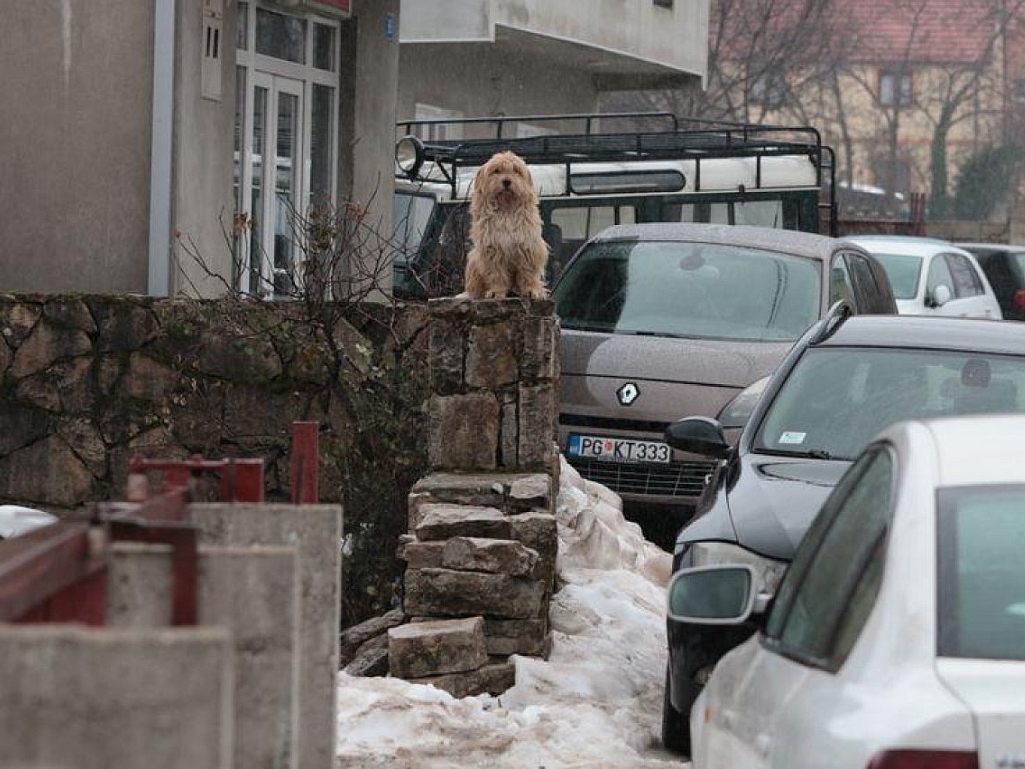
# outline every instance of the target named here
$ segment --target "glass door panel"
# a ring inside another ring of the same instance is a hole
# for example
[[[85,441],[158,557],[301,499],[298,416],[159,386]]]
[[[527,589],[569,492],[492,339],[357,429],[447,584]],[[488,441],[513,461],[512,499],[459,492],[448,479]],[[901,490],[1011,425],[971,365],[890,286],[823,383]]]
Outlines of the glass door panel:
[[[299,175],[302,155],[300,150],[302,85],[275,78],[277,108],[276,121],[275,217],[273,235],[273,283],[275,296],[292,296],[295,292],[297,238],[296,234],[297,226],[303,219],[298,206]]]
[[[265,227],[265,195],[264,170],[267,165],[266,154],[268,128],[267,121],[268,102],[270,93],[269,88],[261,85],[254,85],[252,104],[253,113],[252,124],[251,181],[249,244],[249,293],[261,297],[264,292],[261,284],[263,272],[263,247]]]

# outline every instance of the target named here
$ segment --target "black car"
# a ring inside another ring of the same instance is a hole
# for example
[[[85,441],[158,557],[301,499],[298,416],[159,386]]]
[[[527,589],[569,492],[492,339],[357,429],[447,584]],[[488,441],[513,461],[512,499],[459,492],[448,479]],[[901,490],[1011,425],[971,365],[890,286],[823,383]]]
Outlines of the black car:
[[[1025,321],[1025,246],[972,243],[958,243],[959,247],[972,253],[983,270],[996,296],[1005,320]]]
[[[673,569],[731,563],[751,564],[761,579],[760,591],[772,595],[812,518],[850,463],[881,429],[904,419],[984,413],[1025,412],[1025,326],[990,320],[911,316],[854,316],[839,302],[797,342],[770,379],[742,431],[736,448],[726,439],[721,422],[705,417],[686,417],[667,427],[666,439],[673,447],[716,458],[719,463],[693,520],[680,531],[674,549]],[[663,715],[663,741],[668,749],[689,753],[689,710],[718,659],[749,636],[756,626],[696,625],[667,620],[668,660]]]

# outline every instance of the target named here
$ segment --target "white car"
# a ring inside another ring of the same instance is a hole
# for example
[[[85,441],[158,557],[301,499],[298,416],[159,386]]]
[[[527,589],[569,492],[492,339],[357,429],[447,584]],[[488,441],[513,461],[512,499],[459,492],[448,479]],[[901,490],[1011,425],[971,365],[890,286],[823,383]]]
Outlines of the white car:
[[[934,314],[952,316],[1003,319],[1000,306],[991,286],[973,254],[942,240],[904,236],[883,236],[863,235],[843,238],[866,249],[880,262],[887,273],[900,314],[925,315]]]
[[[846,473],[808,530],[758,632],[721,659],[692,709],[690,719],[694,769],[765,767],[793,769],[977,769],[1025,767],[1025,488],[1025,416],[982,416],[901,423],[882,432]],[[719,565],[681,570],[669,586],[669,615],[677,620],[706,624],[737,624],[766,606],[769,596],[752,594],[752,567]]]

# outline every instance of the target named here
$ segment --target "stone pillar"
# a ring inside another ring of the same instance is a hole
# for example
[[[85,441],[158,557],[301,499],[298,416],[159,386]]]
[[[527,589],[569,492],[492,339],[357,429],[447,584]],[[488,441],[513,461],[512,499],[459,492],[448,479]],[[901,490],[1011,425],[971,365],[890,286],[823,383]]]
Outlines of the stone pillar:
[[[557,466],[556,430],[558,411],[558,321],[553,302],[512,299],[496,301],[471,301],[456,299],[442,299],[430,301],[430,379],[431,383],[429,461],[433,470],[456,470],[553,471]]]
[[[554,582],[557,535],[554,507],[557,486],[558,449],[555,441],[558,411],[558,322],[552,302],[523,300],[477,301],[445,299],[430,302],[430,376],[431,382],[429,460],[433,472],[415,484],[409,498],[409,534],[403,540],[399,556],[406,561],[404,610],[412,624],[389,630],[389,667],[392,674],[440,687],[459,697],[487,691],[498,695],[515,682],[510,654],[546,656],[550,647],[548,608]]]

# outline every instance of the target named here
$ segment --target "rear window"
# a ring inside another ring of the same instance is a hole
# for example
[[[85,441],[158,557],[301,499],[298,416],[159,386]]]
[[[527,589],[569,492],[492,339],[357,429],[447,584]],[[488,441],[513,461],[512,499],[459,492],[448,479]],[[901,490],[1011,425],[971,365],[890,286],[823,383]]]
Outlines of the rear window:
[[[594,243],[571,263],[552,293],[564,328],[616,333],[758,341],[793,341],[819,317],[821,282],[820,266],[817,261],[763,250],[716,244],[635,241]]]
[[[949,657],[1020,660],[1025,661],[1025,560],[1020,549],[1025,539],[1025,486],[990,486],[947,489],[939,491],[938,544],[938,655]]]
[[[917,293],[923,258],[910,256],[873,252],[873,256],[880,262],[886,272],[892,288],[895,299],[914,299]]]

